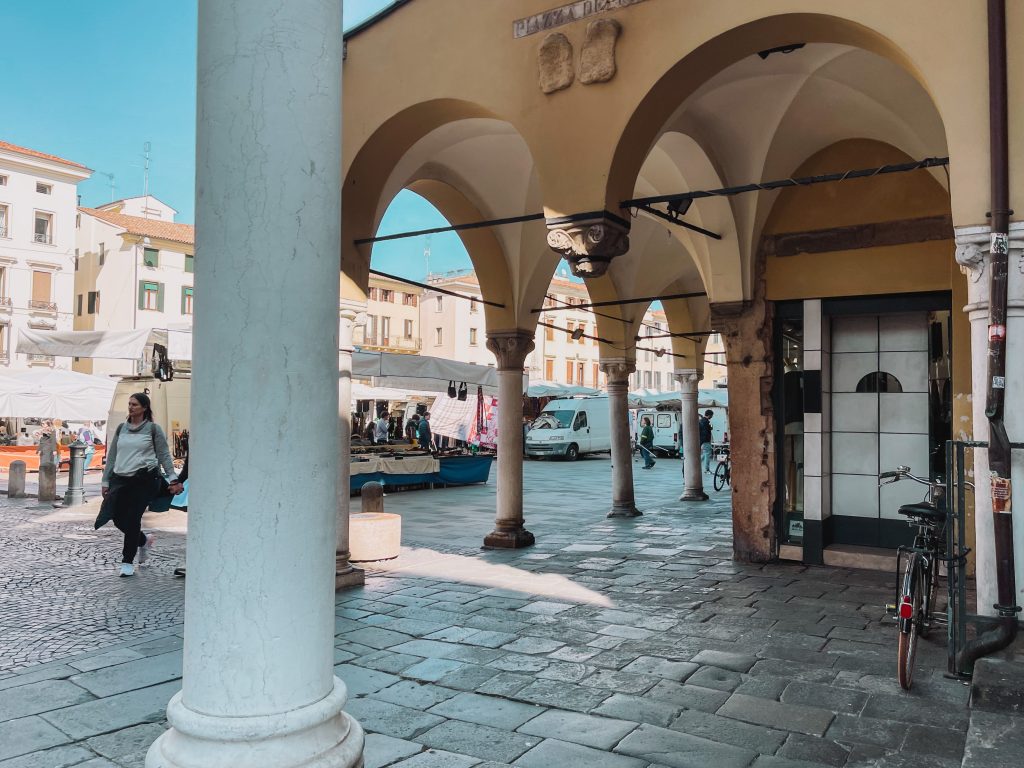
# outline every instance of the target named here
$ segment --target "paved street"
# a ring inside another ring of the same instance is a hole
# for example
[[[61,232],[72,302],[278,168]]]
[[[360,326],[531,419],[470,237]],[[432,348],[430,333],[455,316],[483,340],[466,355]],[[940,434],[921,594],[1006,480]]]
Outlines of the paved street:
[[[494,517],[494,486],[389,494],[385,508],[402,514],[404,550],[400,559],[370,568],[365,587],[338,595],[335,669],[350,687],[349,710],[368,731],[366,767],[533,766],[798,768],[802,766],[960,767],[968,730],[967,687],[943,678],[944,650],[936,639],[921,645],[913,693],[901,693],[895,681],[895,629],[882,620],[884,603],[891,599],[891,574],[779,564],[752,567],[731,561],[729,495],[717,493],[708,504],[681,504],[679,463],[662,459],[652,471],[635,471],[641,519],[607,520],[610,476],[607,457],[571,463],[529,462],[526,466],[527,525],[539,542],[529,550],[484,552],[478,548]],[[163,706],[180,685],[183,582],[171,574],[184,558],[184,514],[151,516],[160,538],[155,559],[132,580],[115,577],[120,535],[113,528],[92,532],[95,501],[76,513],[5,499],[0,514],[3,600],[0,611],[0,768],[142,766],[146,747],[164,729]]]

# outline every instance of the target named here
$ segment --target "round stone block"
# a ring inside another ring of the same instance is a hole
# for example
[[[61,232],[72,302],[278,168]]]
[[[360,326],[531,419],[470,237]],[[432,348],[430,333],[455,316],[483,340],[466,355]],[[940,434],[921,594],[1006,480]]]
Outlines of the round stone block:
[[[359,513],[350,515],[350,562],[362,562],[397,558],[400,553],[401,527],[401,515],[386,513]]]

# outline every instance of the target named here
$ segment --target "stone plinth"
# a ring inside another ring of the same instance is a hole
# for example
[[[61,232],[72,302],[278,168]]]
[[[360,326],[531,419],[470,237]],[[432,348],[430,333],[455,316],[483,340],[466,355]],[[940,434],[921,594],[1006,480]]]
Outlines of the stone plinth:
[[[378,512],[376,513],[358,513],[350,516],[350,561],[355,562],[363,562],[393,559],[399,556],[401,544],[401,515]]]

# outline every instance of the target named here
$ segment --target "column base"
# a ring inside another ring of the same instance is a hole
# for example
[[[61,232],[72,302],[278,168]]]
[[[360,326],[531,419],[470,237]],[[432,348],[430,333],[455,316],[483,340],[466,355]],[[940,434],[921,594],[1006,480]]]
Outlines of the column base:
[[[336,570],[335,577],[335,591],[355,586],[361,586],[365,584],[365,571],[346,563],[344,567],[340,567]]]
[[[345,685],[335,677],[333,691],[322,700],[293,711],[267,715],[235,717],[206,715],[185,708],[180,691],[168,704],[168,719],[172,727],[154,742],[146,756],[145,768],[221,768],[225,766],[260,766],[264,768],[363,768],[364,734],[360,724],[342,710],[347,697]]]
[[[705,501],[709,500],[709,495],[702,490],[688,489],[679,497],[679,501]]]
[[[605,517],[612,518],[634,518],[642,515],[643,513],[637,509],[633,502],[621,504],[614,504],[612,508]]]
[[[524,528],[521,527],[516,529],[503,531],[497,529],[493,531],[485,537],[483,544],[484,548],[507,549],[516,549],[528,547],[535,544],[535,538],[533,534]]]

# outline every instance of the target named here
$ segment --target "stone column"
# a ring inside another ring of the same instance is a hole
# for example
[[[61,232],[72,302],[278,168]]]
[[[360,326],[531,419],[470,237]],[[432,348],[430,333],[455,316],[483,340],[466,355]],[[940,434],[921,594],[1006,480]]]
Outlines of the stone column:
[[[520,330],[491,332],[487,333],[487,347],[496,356],[499,380],[498,409],[498,461],[497,514],[494,530],[484,538],[484,546],[498,548],[521,548],[535,544],[535,536],[524,528],[523,505],[523,441],[522,424],[523,368],[526,357],[534,347],[534,333]]]
[[[635,370],[635,362],[623,358],[601,360],[600,370],[605,374],[609,398],[612,470],[612,507],[607,517],[636,517],[642,514],[635,506],[635,496],[633,478],[632,447],[629,429],[628,399],[629,377]]]
[[[338,459],[338,262],[340,247],[342,17],[338,0],[203,1],[198,16],[197,244],[194,373],[192,395],[192,481],[182,689],[167,706],[170,728],[148,750],[146,768],[221,768],[229,766],[348,768],[362,765],[363,729],[343,711],[347,687],[334,676],[334,557],[336,546]]]
[[[732,495],[733,559],[745,562],[767,562],[775,557],[776,534],[773,508],[776,490],[774,420],[772,393],[773,378],[771,341],[772,317],[771,304],[764,299],[764,262],[761,258],[755,278],[755,298],[749,303],[711,304],[711,326],[722,334],[727,356]]]
[[[694,369],[675,371],[675,377],[680,386],[682,447],[684,460],[684,493],[679,497],[679,501],[705,501],[710,499],[703,489],[698,418],[698,386],[703,374]]]
[[[990,282],[990,229],[986,226],[956,228],[956,258],[968,280],[968,305],[963,308],[971,320],[973,435],[974,440],[988,442],[989,424],[985,413],[988,383],[988,338]],[[1011,442],[1024,441],[1024,408],[1020,407],[1024,393],[1024,260],[1024,223],[1012,222],[1010,226],[1006,366],[1005,425]],[[974,481],[978,485],[973,495],[975,508],[977,609],[979,614],[994,615],[993,605],[998,602],[995,559],[994,527],[987,449],[974,449]],[[1017,595],[1019,605],[1024,599],[1024,524],[1019,517],[1014,526],[1014,542]],[[1024,509],[1024,452],[1013,450],[1011,468],[1014,481],[1011,508]]]
[[[365,584],[365,572],[350,563],[350,465],[351,443],[352,355],[354,351],[353,332],[355,325],[364,323],[365,314],[359,311],[361,307],[346,306],[344,301],[339,313],[339,385],[338,389],[339,443],[339,472],[337,508],[337,543],[335,555],[335,590]]]

